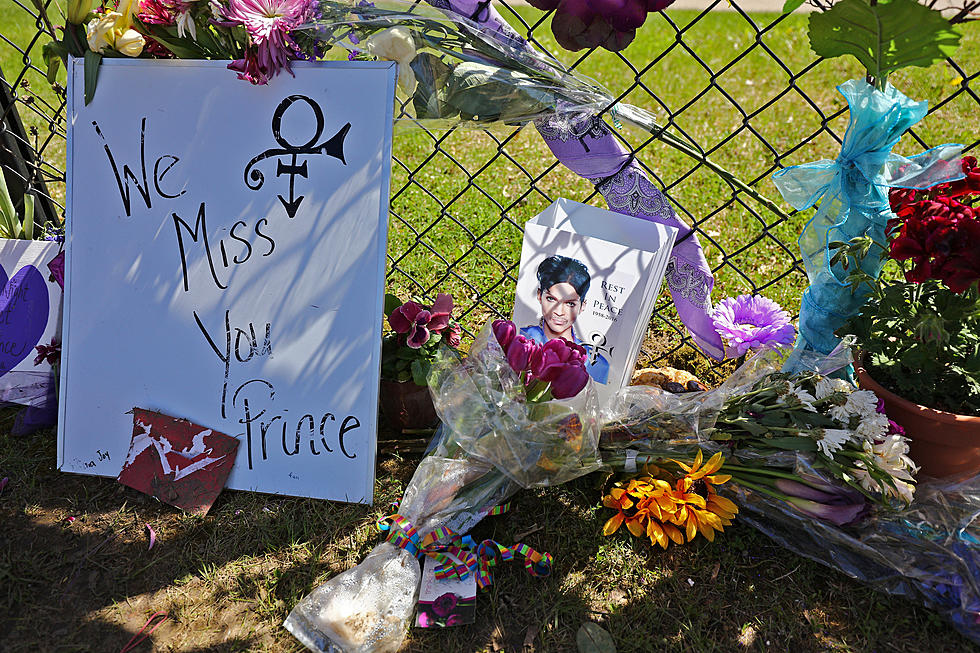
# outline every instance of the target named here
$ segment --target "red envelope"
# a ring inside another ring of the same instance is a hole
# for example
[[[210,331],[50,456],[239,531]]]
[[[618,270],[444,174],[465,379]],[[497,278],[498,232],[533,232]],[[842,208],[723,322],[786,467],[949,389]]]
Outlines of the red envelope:
[[[233,466],[239,442],[236,438],[195,424],[189,421],[134,407],[134,425],[130,449],[117,480],[123,484],[155,497],[161,501],[195,514],[205,515],[225,484]]]

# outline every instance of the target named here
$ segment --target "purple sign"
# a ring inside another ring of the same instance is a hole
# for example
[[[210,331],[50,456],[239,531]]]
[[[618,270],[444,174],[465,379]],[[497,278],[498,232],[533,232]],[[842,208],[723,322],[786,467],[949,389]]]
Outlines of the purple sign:
[[[24,265],[9,281],[6,271],[0,265],[0,378],[33,353],[35,347],[40,341],[48,323],[49,311],[49,299],[46,279],[34,265]]]

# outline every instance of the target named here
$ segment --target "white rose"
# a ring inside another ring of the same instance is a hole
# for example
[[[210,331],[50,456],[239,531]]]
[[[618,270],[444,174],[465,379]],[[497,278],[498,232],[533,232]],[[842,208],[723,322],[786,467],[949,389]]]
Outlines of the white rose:
[[[145,45],[144,37],[140,33],[133,29],[129,29],[115,38],[115,49],[122,54],[131,57],[138,57],[141,53]]]
[[[414,94],[416,83],[416,77],[410,66],[417,53],[414,38],[410,30],[404,27],[395,27],[380,31],[364,41],[361,46],[367,54],[383,59],[397,62],[399,70],[399,84],[404,92],[410,95]]]
[[[117,20],[123,17],[119,12],[108,12],[97,20],[90,21],[87,27],[87,41],[90,49],[94,52],[101,52],[107,48],[112,46],[115,38],[114,28]]]

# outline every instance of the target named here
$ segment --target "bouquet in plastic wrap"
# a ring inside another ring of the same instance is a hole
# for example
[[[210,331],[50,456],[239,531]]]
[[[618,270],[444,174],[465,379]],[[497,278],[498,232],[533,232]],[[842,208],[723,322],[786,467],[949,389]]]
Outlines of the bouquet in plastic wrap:
[[[498,121],[510,124],[521,124],[562,110],[597,113],[613,103],[613,96],[595,82],[571,71],[555,59],[526,46],[525,40],[507,26],[492,31],[461,15],[399,0],[349,3],[326,1],[319,2],[319,14],[315,20],[299,28],[322,43],[342,47],[350,52],[350,58],[375,57],[399,62],[399,86],[403,97],[397,119],[436,128],[466,124],[476,126]]]
[[[417,554],[435,558],[441,569],[462,577],[486,568],[499,555],[524,554],[529,572],[543,574],[548,558],[520,544],[508,549],[490,542],[469,550],[459,538],[520,488],[559,484],[602,467],[598,452],[600,417],[597,396],[584,370],[585,352],[577,345],[564,341],[539,346],[517,335],[513,323],[499,321],[485,327],[463,362],[450,356],[434,364],[429,386],[443,426],[436,448],[422,461],[406,489],[397,514],[384,519],[389,523],[387,541],[377,546],[362,563],[324,583],[295,607],[284,624],[311,651],[393,651],[399,648],[413,616],[421,575]]]
[[[611,533],[619,517],[635,535],[647,535],[662,546],[701,535],[709,538],[737,512],[737,516],[792,551],[840,571],[881,591],[909,598],[939,612],[967,637],[980,643],[980,477],[951,481],[933,480],[915,481],[916,470],[900,427],[887,419],[874,395],[828,375],[851,361],[846,342],[827,357],[813,355],[803,372],[790,375],[781,372],[781,355],[769,350],[754,356],[715,391],[674,395],[639,386],[620,391],[603,427],[601,444],[604,466],[628,475],[615,484],[602,503],[617,512],[606,525]],[[661,519],[651,513],[641,501],[650,496],[658,498]],[[704,524],[697,520],[706,513],[716,514]],[[703,462],[702,451],[715,453]],[[687,503],[682,514],[674,507]],[[657,483],[666,477],[675,483]]]

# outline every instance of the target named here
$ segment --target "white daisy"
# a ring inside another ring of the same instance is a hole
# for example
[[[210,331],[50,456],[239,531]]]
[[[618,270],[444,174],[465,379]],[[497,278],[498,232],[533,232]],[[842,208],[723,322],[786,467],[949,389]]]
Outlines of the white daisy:
[[[858,390],[853,392],[847,397],[847,401],[845,407],[850,414],[862,417],[862,419],[872,414],[877,413],[878,398],[873,392],[865,390]]]
[[[851,385],[842,380],[828,377],[822,377],[816,382],[815,393],[817,399],[822,399],[836,392],[842,392],[846,393],[851,391]]]
[[[833,452],[840,450],[843,446],[850,438],[851,434],[848,430],[838,429],[824,429],[822,437],[817,442],[818,447],[826,456],[832,456]]]
[[[850,414],[844,405],[831,406],[828,410],[830,416],[841,424],[848,425],[850,420]]]
[[[873,443],[882,441],[886,438],[889,428],[889,421],[886,415],[876,412],[875,413],[862,417],[856,429],[857,434],[866,440]]]

